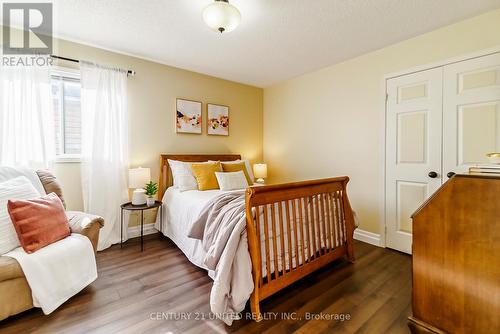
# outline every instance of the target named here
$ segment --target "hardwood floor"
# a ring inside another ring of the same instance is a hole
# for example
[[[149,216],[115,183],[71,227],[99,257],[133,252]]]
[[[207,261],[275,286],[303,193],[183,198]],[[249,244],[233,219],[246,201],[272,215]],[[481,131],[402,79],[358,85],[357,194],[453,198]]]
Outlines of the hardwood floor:
[[[154,235],[146,239],[144,252],[140,253],[140,243],[134,239],[121,250],[118,245],[98,254],[99,279],[63,305],[49,316],[44,316],[40,309],[33,309],[0,322],[0,333],[204,333],[401,333],[408,333],[406,318],[411,312],[411,257],[395,251],[380,248],[356,241],[355,246],[356,264],[350,264],[344,260],[340,260],[307,277],[261,303],[261,308],[267,319],[258,323],[246,318],[248,307],[243,313],[244,319],[234,322],[231,328],[219,320],[210,319],[209,298],[212,282],[205,272],[191,264],[170,240]],[[306,312],[320,316],[349,316],[350,320],[308,320]],[[192,319],[166,319],[171,315]],[[199,320],[193,319],[202,315],[209,319]],[[286,313],[297,318],[285,319]]]

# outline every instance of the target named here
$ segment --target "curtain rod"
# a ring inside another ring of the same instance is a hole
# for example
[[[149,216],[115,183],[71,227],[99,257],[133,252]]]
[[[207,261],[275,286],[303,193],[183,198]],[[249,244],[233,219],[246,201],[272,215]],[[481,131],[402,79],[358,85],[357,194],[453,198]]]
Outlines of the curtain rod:
[[[54,55],[50,55],[51,58],[67,61],[76,63],[80,63],[80,60],[70,58]],[[132,70],[127,70],[127,74],[133,76],[137,73],[136,72]]]

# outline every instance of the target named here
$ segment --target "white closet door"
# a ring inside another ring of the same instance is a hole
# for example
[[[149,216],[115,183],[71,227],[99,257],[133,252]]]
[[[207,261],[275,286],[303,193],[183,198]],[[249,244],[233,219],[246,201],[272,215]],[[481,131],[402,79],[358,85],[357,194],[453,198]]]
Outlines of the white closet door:
[[[441,184],[442,82],[442,68],[438,68],[387,80],[387,87],[388,99],[387,103],[386,174],[386,246],[411,254],[412,228],[411,215]]]
[[[467,171],[470,166],[487,163],[486,154],[492,152],[500,152],[500,54],[495,54],[444,66],[444,72],[443,137],[443,171],[447,174]]]

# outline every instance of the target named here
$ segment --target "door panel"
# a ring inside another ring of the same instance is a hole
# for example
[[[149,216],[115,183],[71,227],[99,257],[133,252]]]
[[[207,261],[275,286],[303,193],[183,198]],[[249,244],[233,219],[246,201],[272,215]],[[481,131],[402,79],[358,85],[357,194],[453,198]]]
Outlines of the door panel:
[[[460,85],[459,92],[461,93],[468,90],[480,88],[493,87],[498,84],[498,81],[500,69],[496,68],[491,68],[487,69],[482,69],[478,71],[467,72],[459,74],[459,81]]]
[[[499,105],[498,101],[491,103],[482,103],[463,106],[458,106],[458,166],[467,165],[488,163],[486,153],[497,152],[500,147],[498,144],[499,132],[498,125]]]
[[[388,99],[387,103],[386,174],[386,246],[392,248],[411,254],[411,215],[441,184],[442,83],[442,67],[396,78],[387,81],[387,89]],[[429,172],[436,172],[436,178],[429,177]]]
[[[427,159],[426,145],[427,131],[427,111],[420,111],[416,112],[401,113],[397,114],[398,122],[397,144],[398,150],[397,152],[398,156],[397,160],[398,164],[405,163],[426,163]]]
[[[410,85],[398,87],[398,103],[405,102],[409,100],[411,100],[421,98],[425,98],[427,95],[427,84],[428,83],[424,82],[422,83],[412,84]]]
[[[411,216],[425,200],[428,195],[428,185],[425,183],[398,181],[397,184],[397,231],[400,231],[408,233],[412,233],[412,223]]]
[[[445,173],[452,172],[458,173],[468,171],[468,168],[475,165],[489,163],[485,154],[493,152],[500,152],[500,54],[495,54],[444,66],[443,115],[443,168]]]

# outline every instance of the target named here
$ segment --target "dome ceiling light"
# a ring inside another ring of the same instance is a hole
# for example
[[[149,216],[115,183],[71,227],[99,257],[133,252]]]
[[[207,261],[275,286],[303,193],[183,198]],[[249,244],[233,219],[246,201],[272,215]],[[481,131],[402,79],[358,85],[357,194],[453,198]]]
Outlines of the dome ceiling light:
[[[225,32],[229,32],[235,29],[239,24],[241,20],[241,15],[238,9],[234,6],[230,4],[228,0],[215,0],[212,4],[208,5],[203,11],[203,20],[212,30],[217,31],[221,33]]]

